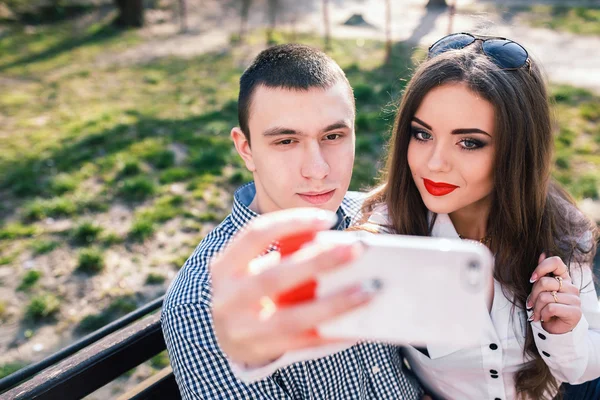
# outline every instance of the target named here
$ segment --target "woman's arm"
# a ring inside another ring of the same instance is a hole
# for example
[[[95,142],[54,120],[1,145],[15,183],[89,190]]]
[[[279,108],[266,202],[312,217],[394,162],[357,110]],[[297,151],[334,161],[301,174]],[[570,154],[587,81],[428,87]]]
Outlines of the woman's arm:
[[[582,315],[579,321],[571,331],[564,333],[554,334],[547,331],[539,320],[532,322],[533,335],[538,350],[554,376],[564,382],[575,384],[586,382],[600,377],[600,307],[593,281],[592,265],[588,264],[572,267],[571,274],[572,284],[580,288],[580,299]]]

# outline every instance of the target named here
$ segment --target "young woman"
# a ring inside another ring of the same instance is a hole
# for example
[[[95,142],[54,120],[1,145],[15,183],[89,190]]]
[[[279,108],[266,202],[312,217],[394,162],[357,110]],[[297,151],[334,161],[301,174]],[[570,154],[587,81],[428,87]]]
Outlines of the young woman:
[[[520,44],[502,38],[476,37],[469,34],[454,34],[439,40],[429,49],[429,59],[419,66],[408,86],[398,110],[382,185],[373,191],[365,206],[367,227],[388,233],[461,238],[479,241],[495,254],[494,291],[487,304],[489,323],[479,347],[468,348],[429,346],[421,351],[408,346],[405,356],[413,370],[432,394],[447,399],[539,399],[560,396],[560,383],[582,383],[600,377],[600,310],[592,279],[591,263],[595,250],[598,229],[578,210],[569,196],[550,179],[553,143],[552,124],[545,85],[539,68]],[[440,306],[453,293],[440,293]]]

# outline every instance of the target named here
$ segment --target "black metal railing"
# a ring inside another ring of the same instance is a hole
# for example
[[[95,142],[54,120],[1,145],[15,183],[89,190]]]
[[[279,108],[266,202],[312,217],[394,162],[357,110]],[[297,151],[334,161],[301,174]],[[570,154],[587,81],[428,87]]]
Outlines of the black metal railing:
[[[146,361],[166,348],[160,324],[160,313],[148,314],[161,308],[163,297],[153,301],[39,362],[16,372],[0,380],[0,399],[59,399],[84,397],[131,369]],[[130,398],[155,398],[156,393],[170,393],[169,398],[180,398],[172,373],[170,369],[157,381],[146,387],[142,387],[136,395]]]

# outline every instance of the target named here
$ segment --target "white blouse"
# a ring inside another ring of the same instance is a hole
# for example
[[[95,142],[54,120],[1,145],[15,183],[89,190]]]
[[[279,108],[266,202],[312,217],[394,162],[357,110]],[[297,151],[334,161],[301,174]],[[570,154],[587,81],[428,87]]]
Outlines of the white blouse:
[[[527,320],[531,313],[514,306],[505,295],[500,284],[495,280],[493,301],[491,311],[483,304],[481,312],[489,316],[486,329],[481,338],[480,346],[472,348],[462,348],[458,346],[427,346],[429,357],[410,345],[406,348],[405,355],[411,367],[422,383],[429,391],[444,399],[516,399],[515,374],[530,357],[523,353]],[[531,323],[536,346],[554,376],[561,382],[578,384],[600,377],[600,307],[593,284],[591,267],[587,265],[581,269],[575,268],[571,272],[573,283],[581,288],[581,304],[583,316],[573,331],[563,334],[552,334],[545,331],[539,321]],[[448,215],[438,213],[431,236],[437,237],[458,238],[457,233]],[[371,218],[370,222],[386,225],[388,220],[385,212]],[[443,296],[448,294],[440,294],[440,306],[443,306]],[[553,398],[556,393],[548,393],[548,398]]]

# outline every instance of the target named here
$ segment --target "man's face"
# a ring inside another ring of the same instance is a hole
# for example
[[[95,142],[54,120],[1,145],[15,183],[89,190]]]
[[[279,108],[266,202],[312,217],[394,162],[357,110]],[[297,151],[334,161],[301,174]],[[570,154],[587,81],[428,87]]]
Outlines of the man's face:
[[[232,134],[237,150],[243,158],[248,169],[253,173],[257,193],[254,205],[261,214],[287,208],[311,206],[334,211],[339,207],[350,183],[354,158],[355,137],[354,132],[354,108],[347,83],[342,81],[328,89],[314,88],[305,91],[277,88],[257,87],[252,97],[248,124],[250,132],[251,147],[234,127]]]

